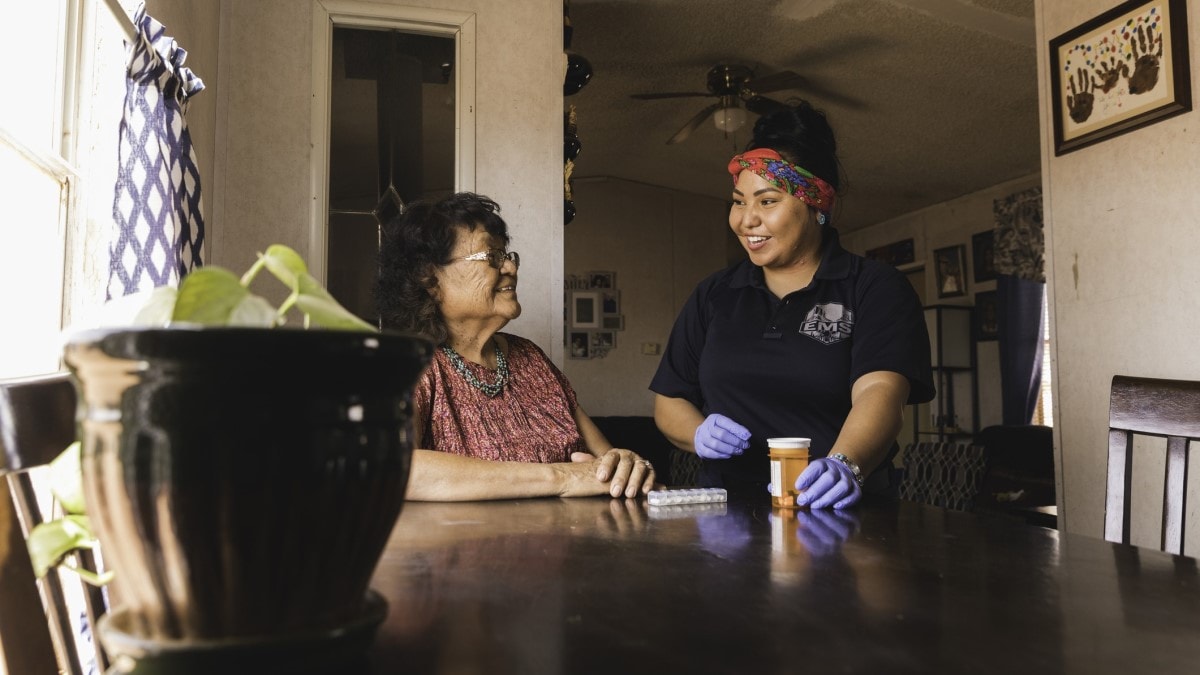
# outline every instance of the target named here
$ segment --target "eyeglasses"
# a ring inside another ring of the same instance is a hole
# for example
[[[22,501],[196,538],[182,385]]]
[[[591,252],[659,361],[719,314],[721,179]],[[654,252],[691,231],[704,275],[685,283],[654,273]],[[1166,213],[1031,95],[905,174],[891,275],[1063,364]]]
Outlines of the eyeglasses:
[[[515,267],[520,267],[520,257],[517,251],[505,251],[502,249],[492,248],[487,250],[478,252],[467,256],[455,259],[465,261],[487,261],[489,265],[496,269],[501,269],[506,260],[512,261]]]

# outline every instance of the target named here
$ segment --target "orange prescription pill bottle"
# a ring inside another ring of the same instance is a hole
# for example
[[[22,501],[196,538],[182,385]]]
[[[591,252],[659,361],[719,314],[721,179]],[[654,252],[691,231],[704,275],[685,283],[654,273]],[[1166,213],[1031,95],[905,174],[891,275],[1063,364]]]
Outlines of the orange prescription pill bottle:
[[[809,464],[810,439],[797,437],[767,438],[771,471],[772,502],[774,506],[785,508],[798,508],[795,501],[798,492],[795,488],[796,480]]]

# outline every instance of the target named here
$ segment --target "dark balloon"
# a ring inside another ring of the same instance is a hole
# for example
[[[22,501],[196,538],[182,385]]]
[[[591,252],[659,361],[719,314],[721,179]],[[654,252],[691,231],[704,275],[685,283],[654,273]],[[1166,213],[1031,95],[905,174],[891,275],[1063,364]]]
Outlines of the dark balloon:
[[[576,214],[575,206],[573,200],[564,200],[564,225],[572,222]]]
[[[564,96],[570,96],[579,92],[591,79],[593,72],[589,61],[585,58],[577,54],[568,54],[568,61],[567,70],[564,83]]]
[[[564,161],[572,161],[576,159],[582,147],[581,141],[576,133],[567,133],[564,139]]]

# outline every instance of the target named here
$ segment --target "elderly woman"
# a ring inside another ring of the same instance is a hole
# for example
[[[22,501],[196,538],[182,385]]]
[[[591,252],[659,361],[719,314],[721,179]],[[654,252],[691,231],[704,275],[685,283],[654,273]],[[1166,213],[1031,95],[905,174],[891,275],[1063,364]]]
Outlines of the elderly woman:
[[[410,499],[430,501],[475,500],[542,496],[639,495],[653,488],[655,474],[650,463],[629,450],[614,449],[576,401],[576,394],[562,373],[532,341],[499,331],[522,312],[516,293],[520,255],[507,249],[509,238],[497,204],[485,197],[461,192],[435,202],[417,202],[385,226],[380,252],[380,277],[374,293],[383,328],[416,331],[429,335],[440,348],[414,390],[414,447],[414,453],[407,495]]]

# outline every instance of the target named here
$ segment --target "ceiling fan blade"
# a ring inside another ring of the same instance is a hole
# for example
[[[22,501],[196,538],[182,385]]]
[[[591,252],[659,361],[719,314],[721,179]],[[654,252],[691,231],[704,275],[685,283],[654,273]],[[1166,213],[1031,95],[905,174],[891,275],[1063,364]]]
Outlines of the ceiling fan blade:
[[[667,144],[676,144],[686,139],[694,131],[702,125],[705,120],[721,107],[721,103],[718,102],[706,107],[699,112],[692,118],[677,132],[667,142]]]
[[[632,94],[630,98],[642,100],[648,100],[672,98],[695,97],[703,97],[714,96],[710,93],[690,92],[664,92],[660,93],[650,93]]]
[[[764,93],[788,89],[804,89],[808,87],[808,80],[802,76],[792,71],[786,70],[750,80],[744,87],[756,93]]]
[[[786,104],[767,97],[757,95],[744,99],[745,106],[748,111],[758,115],[764,115],[788,108]]]
[[[800,77],[803,85],[793,87],[799,89],[803,97],[811,100],[816,105],[821,102],[833,103],[849,109],[862,109],[867,106],[863,101],[854,97],[831,90]],[[760,115],[767,114],[788,106],[787,104],[759,95],[759,90],[753,88],[750,82],[740,94],[748,110]],[[789,101],[794,102],[790,96]]]
[[[850,109],[862,109],[867,107],[866,103],[860,99],[811,83],[805,87],[805,98],[809,98],[810,93],[815,105],[819,102],[825,102],[837,104]]]

